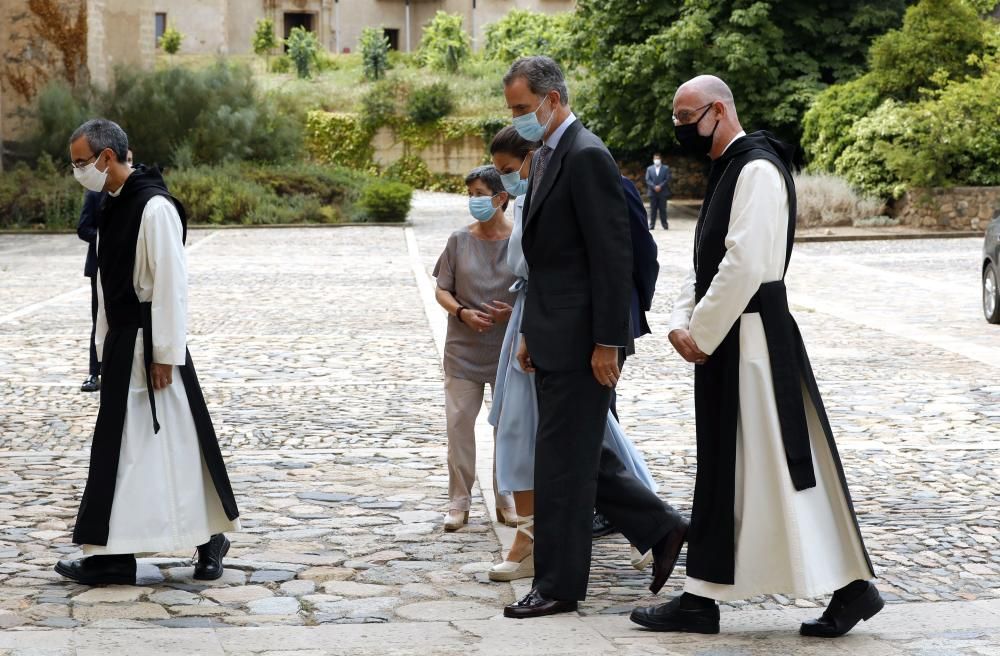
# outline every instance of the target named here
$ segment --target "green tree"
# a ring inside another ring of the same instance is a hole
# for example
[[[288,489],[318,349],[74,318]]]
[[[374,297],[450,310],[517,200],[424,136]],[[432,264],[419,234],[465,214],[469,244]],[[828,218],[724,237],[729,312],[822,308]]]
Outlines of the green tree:
[[[461,65],[471,54],[471,40],[468,34],[463,30],[463,17],[459,14],[451,14],[439,10],[433,19],[424,26],[424,30],[419,49],[419,56],[422,62],[435,70],[445,71],[453,73],[458,71]]]
[[[582,116],[619,154],[630,155],[674,144],[670,104],[677,86],[701,72],[718,75],[732,87],[743,124],[750,128],[768,128],[792,143],[799,143],[802,116],[817,93],[830,84],[857,76],[864,68],[866,52],[874,37],[899,24],[906,0],[888,0],[876,4],[859,0],[780,0],[749,2],[742,0],[666,0],[623,3],[615,0],[578,0],[578,19],[574,24],[577,61],[593,72],[590,82],[582,87],[577,106]]]
[[[254,53],[258,56],[265,56],[266,70],[270,70],[270,64],[269,57],[273,50],[277,47],[278,43],[274,30],[274,21],[268,18],[264,18],[257,21],[254,35],[252,41],[252,46]]]
[[[167,26],[159,40],[159,45],[168,55],[172,56],[178,52],[180,48],[183,39],[183,35],[172,26]]]
[[[297,75],[301,80],[311,77],[311,67],[317,63],[317,58],[320,48],[319,41],[314,33],[300,26],[292,29],[287,40],[288,55],[295,64]]]
[[[996,101],[987,91],[996,88],[996,53],[1000,48],[1000,26],[980,18],[968,0],[922,0],[907,10],[901,27],[876,38],[870,50],[870,71],[851,81],[834,85],[820,93],[803,119],[803,143],[811,169],[838,173],[865,190],[883,197],[899,196],[908,185],[934,185],[986,179],[981,160],[970,154],[989,151],[997,141],[995,135],[969,141],[966,135],[986,135],[998,122],[996,112],[985,108]]]
[[[364,75],[366,79],[373,81],[382,79],[390,67],[388,54],[389,50],[389,40],[382,28],[367,27],[363,29],[359,40],[362,57]]]
[[[871,47],[870,56],[873,81],[884,96],[911,102],[919,98],[921,88],[937,86],[933,80],[943,74],[949,78],[964,77],[975,70],[968,60],[969,55],[982,53],[985,46],[984,24],[973,7],[964,0],[923,0],[906,10],[903,26],[878,38]]]
[[[572,41],[571,23],[575,16],[569,12],[555,15],[514,8],[500,20],[486,25],[483,56],[488,59],[509,63],[520,57],[535,55],[547,55],[559,61],[567,60],[572,54]]]

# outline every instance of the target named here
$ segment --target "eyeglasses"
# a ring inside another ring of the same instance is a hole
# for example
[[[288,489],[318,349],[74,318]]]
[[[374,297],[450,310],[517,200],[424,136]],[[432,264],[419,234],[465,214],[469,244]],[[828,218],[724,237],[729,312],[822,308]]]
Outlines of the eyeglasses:
[[[682,110],[679,115],[672,115],[672,120],[675,125],[681,125],[691,123],[693,118],[700,110],[705,109],[712,105],[717,101],[713,101],[692,110]],[[697,119],[700,120],[701,116]]]
[[[96,153],[98,154],[93,154],[85,160],[75,160],[71,162],[71,168],[81,169],[87,166],[92,160],[96,160],[100,155],[100,153]]]

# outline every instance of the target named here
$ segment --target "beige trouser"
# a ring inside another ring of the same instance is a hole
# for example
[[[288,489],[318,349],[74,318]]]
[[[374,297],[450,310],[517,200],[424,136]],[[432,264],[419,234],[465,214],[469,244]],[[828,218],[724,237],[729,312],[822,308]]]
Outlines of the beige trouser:
[[[476,419],[483,405],[486,384],[445,375],[445,395],[448,449],[449,495],[449,510],[468,511],[471,506],[471,493],[476,474],[476,448],[475,427]],[[508,495],[495,495],[497,508],[514,508],[513,496]],[[496,490],[494,457],[494,480],[493,489]]]

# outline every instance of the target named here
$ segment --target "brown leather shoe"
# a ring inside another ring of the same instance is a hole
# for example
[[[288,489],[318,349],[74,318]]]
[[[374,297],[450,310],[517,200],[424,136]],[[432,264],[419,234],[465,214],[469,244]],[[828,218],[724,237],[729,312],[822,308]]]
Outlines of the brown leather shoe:
[[[561,613],[576,611],[578,606],[578,601],[565,601],[549,599],[533,588],[523,599],[505,607],[504,616],[509,618],[522,619],[539,617]]]
[[[682,546],[685,541],[689,523],[684,519],[676,526],[658,543],[653,548],[653,579],[648,589],[656,595],[662,588],[672,573],[678,559]]]

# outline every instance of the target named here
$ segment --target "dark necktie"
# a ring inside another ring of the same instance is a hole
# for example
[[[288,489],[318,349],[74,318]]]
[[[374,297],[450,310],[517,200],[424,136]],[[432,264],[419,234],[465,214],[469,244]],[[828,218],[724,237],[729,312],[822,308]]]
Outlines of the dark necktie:
[[[540,184],[549,160],[554,150],[550,147],[544,144],[539,150],[535,162],[534,169],[532,172],[532,193],[534,194]]]

